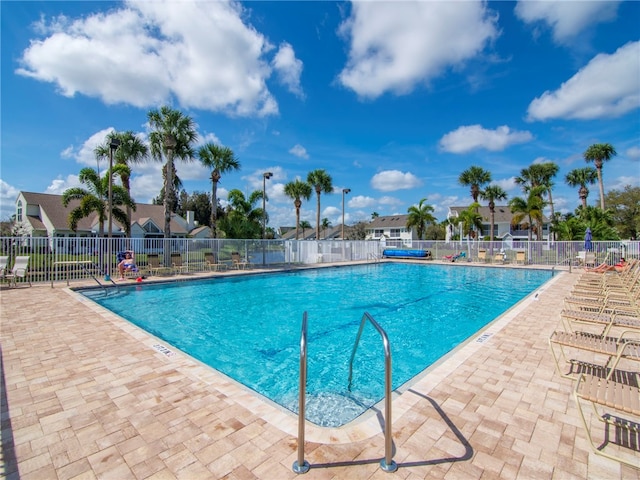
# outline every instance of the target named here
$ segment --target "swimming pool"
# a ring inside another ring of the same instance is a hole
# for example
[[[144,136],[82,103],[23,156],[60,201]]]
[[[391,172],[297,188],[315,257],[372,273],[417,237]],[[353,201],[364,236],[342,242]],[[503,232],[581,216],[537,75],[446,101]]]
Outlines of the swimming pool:
[[[379,335],[371,328],[365,328],[354,363],[354,379],[351,391],[347,388],[349,359],[363,312],[370,313],[388,334],[393,358],[393,389],[399,388],[550,278],[552,272],[538,270],[387,263],[222,278],[167,284],[123,287],[118,294],[105,296],[101,290],[84,290],[84,295],[179,349],[292,411],[297,412],[298,395],[300,330],[303,312],[308,311],[308,391],[307,419],[321,426],[336,426],[348,423],[380,400],[384,394],[384,357]]]

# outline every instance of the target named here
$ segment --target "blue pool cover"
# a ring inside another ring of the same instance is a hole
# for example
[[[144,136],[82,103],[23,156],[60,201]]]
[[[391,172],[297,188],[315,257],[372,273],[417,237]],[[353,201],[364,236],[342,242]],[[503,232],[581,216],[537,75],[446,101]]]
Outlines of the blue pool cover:
[[[407,257],[430,258],[431,256],[431,252],[427,250],[413,249],[387,249],[383,250],[383,257]]]

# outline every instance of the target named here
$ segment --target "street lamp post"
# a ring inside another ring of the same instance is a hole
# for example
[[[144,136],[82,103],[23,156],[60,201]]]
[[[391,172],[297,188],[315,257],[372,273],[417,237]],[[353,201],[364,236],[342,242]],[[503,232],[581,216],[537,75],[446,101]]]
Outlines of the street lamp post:
[[[342,190],[342,226],[341,237],[344,242],[345,236],[345,194],[351,193],[351,189],[347,188],[343,189]]]
[[[112,172],[113,164],[113,155],[120,145],[120,140],[116,138],[112,138],[109,145],[110,153],[109,157],[108,186],[108,227],[107,264],[107,270],[106,274],[110,279],[111,273],[112,239],[112,222],[113,200],[112,192],[113,182],[113,176]]]
[[[271,172],[264,172],[263,175],[263,196],[262,201],[263,199],[262,220],[262,232],[263,256],[262,254],[263,259],[262,264],[265,265],[265,243],[264,241],[266,237],[266,180],[271,178],[274,174]]]

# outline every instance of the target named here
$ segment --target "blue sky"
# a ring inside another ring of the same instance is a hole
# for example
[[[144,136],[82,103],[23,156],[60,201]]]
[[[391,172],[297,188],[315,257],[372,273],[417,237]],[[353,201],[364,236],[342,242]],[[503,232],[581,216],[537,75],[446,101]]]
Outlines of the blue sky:
[[[243,2],[162,0],[153,2],[1,1],[1,127],[0,218],[9,219],[19,190],[59,194],[76,184],[80,168],[98,166],[92,150],[110,130],[132,130],[147,139],[147,112],[166,103],[192,117],[198,126],[199,144],[215,142],[232,148],[241,163],[241,171],[223,175],[217,194],[223,201],[231,188],[247,192],[262,188],[262,172],[275,173],[267,183],[269,222],[274,227],[295,224],[293,202],[283,194],[284,184],[321,167],[331,174],[336,193],[322,196],[322,215],[336,225],[342,223],[342,188],[351,188],[345,203],[346,224],[369,219],[374,211],[382,215],[401,214],[425,197],[439,220],[446,218],[447,207],[470,204],[469,188],[458,185],[458,175],[474,164],[486,168],[511,197],[523,195],[512,179],[534,162],[553,161],[560,166],[554,191],[556,211],[573,211],[579,204],[577,190],[566,186],[563,178],[572,169],[587,166],[581,154],[593,143],[611,143],[619,154],[604,166],[605,190],[640,184],[640,1],[477,2],[465,1],[380,2],[278,1]],[[162,188],[161,164],[150,162],[133,168],[132,193],[137,202],[150,202]],[[187,192],[210,192],[209,172],[196,161],[176,165]],[[302,218],[315,225],[315,198],[303,203]],[[596,205],[599,190],[593,185],[588,201]]]

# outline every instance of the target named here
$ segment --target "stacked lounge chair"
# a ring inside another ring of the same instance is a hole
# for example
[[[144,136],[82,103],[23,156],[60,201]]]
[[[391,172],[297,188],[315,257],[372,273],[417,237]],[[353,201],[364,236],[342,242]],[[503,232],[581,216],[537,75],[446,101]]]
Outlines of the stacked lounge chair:
[[[565,307],[561,313],[562,330],[556,330],[549,339],[550,347],[558,373],[575,381],[574,399],[589,442],[595,453],[639,469],[640,467],[640,377],[640,264],[637,260],[629,263],[624,271],[594,274],[587,272],[582,275],[570,295],[565,298]],[[587,404],[591,405],[597,419],[605,424],[605,435],[600,445],[596,445],[590,419],[583,408]],[[571,366],[568,372],[562,372],[561,361]],[[614,443],[619,444],[618,451],[609,444]],[[574,353],[574,359],[567,356],[568,351]],[[609,435],[610,429],[614,431],[615,435]]]

